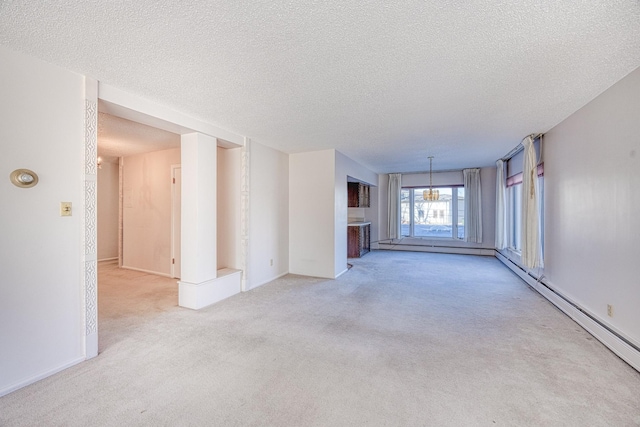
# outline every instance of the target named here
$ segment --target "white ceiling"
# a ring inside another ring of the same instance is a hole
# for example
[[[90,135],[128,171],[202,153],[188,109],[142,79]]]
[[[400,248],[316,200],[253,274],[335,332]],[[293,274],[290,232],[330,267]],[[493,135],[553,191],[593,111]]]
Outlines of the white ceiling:
[[[98,154],[104,161],[111,162],[115,162],[118,157],[125,157],[142,153],[180,147],[180,136],[176,134],[131,121],[105,113],[99,113],[98,122]]]
[[[557,1],[547,0],[404,1],[400,2],[347,0],[320,3],[314,0],[282,1],[172,1],[142,0],[127,2],[62,0],[54,2],[18,0],[0,2],[0,43],[160,103],[289,153],[334,148],[378,172],[424,171],[428,168],[427,155],[434,155],[434,170],[491,165],[529,133],[545,132],[640,65],[640,2],[636,0]]]

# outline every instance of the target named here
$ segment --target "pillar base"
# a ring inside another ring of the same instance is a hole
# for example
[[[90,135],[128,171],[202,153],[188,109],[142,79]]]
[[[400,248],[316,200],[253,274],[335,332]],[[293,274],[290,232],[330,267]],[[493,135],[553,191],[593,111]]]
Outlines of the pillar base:
[[[217,271],[217,277],[207,281],[199,283],[192,283],[183,281],[179,281],[179,306],[197,310],[208,306],[241,292],[241,270],[237,270],[225,268]]]

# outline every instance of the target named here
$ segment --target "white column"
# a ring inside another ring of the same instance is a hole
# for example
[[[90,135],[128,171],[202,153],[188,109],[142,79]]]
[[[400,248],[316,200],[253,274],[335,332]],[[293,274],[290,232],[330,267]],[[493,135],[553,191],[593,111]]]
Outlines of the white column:
[[[181,307],[199,309],[217,302],[240,292],[240,272],[226,269],[217,271],[217,163],[217,139],[197,132],[181,136],[182,189],[182,215],[180,248],[182,253],[181,278],[179,282],[178,303]]]
[[[192,133],[181,136],[182,191],[181,212],[182,223],[181,228],[181,248],[182,260],[181,281],[196,284],[216,278],[217,262],[217,243],[216,235],[217,223],[216,219],[217,211],[217,142],[215,138],[200,133]]]
[[[181,224],[181,278],[179,282],[179,305],[186,308],[200,309],[240,292],[241,286],[241,271],[227,269],[217,270],[217,139],[197,132],[181,136],[181,169],[182,173]]]

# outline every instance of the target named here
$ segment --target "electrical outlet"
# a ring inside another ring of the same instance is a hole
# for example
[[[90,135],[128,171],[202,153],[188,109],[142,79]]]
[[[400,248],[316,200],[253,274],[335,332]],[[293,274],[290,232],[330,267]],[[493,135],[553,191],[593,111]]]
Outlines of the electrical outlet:
[[[273,266],[273,259],[270,259],[270,266]]]
[[[607,307],[607,313],[609,317],[613,317],[613,306],[610,304],[608,304]]]

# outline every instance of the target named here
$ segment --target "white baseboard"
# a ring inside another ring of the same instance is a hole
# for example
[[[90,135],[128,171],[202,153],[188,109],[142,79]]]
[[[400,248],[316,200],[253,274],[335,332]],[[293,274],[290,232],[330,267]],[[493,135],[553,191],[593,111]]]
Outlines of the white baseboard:
[[[391,243],[385,243],[379,242],[377,250],[386,250],[403,251],[422,252],[456,254],[471,255],[494,256],[496,250],[492,249],[463,247],[439,246],[415,245]]]
[[[542,283],[534,278],[521,268],[499,252],[496,251],[496,256],[499,260],[520,277],[530,286],[567,315],[612,351],[636,370],[640,371],[640,352],[631,341],[603,323],[594,315],[578,305],[554,289],[555,287],[546,280]]]
[[[335,276],[335,280],[336,279],[346,273],[349,269],[350,268],[347,268],[345,269],[341,272]]]
[[[96,357],[98,354],[98,332],[93,332],[95,333],[90,334],[85,337],[85,342],[86,354],[85,356],[86,360]]]
[[[242,270],[222,269],[217,271],[217,277],[207,281],[199,283],[192,283],[183,281],[179,281],[179,306],[197,310],[208,306],[241,292],[241,280]]]
[[[173,278],[171,274],[158,272],[139,268],[122,265],[121,268],[145,273],[150,274],[166,277]]]
[[[248,291],[252,290],[271,282],[280,278],[290,273],[288,271],[277,275],[274,277],[263,281],[255,285],[250,286],[247,290]]]
[[[86,360],[84,356],[73,360],[60,366],[33,376],[26,379],[13,384],[0,390],[0,397],[6,395],[23,387],[27,386],[52,375]]]

